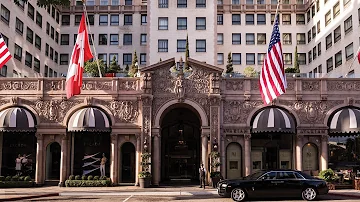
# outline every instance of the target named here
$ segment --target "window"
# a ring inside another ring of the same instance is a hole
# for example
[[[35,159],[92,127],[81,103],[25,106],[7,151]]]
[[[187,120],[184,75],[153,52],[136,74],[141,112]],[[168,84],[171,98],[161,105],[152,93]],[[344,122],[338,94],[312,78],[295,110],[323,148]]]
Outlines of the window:
[[[232,14],[232,25],[240,25],[241,23],[241,15],[239,14]]]
[[[45,55],[48,56],[49,56],[49,44],[46,43],[45,51]]]
[[[246,16],[246,25],[254,25],[254,14],[246,14],[245,18]]]
[[[34,22],[35,11],[33,6],[29,3],[28,4],[28,18],[29,16],[31,20],[32,19]]]
[[[199,7],[197,8],[201,7],[202,8],[206,7],[206,0],[196,0],[196,7]]]
[[[306,65],[306,54],[304,53],[298,53],[298,61],[299,65]]]
[[[346,59],[347,61],[352,58],[354,57],[353,47],[353,43],[350,44],[345,47],[345,51]]]
[[[327,59],[326,63],[327,67],[327,73],[331,72],[333,69],[333,57],[329,57],[331,58]]]
[[[278,178],[276,179],[296,179],[296,177],[294,173],[292,172],[279,172],[278,174]]]
[[[62,22],[61,20],[61,25],[66,26],[70,25],[70,15],[63,15],[61,16]]]
[[[49,35],[50,35],[50,25],[47,21],[46,26],[46,34]]]
[[[132,45],[132,34],[124,34],[123,43],[123,45]]]
[[[318,51],[318,56],[322,55],[321,54],[321,42],[317,45]]]
[[[34,70],[35,72],[40,73],[40,60],[34,57]]]
[[[328,11],[325,16],[325,26],[327,26],[331,21],[331,11]]]
[[[42,27],[42,14],[41,16],[39,12],[36,12],[36,24],[40,27]]]
[[[260,45],[265,45],[266,43],[266,33],[258,33],[257,36],[257,44]]]
[[[108,24],[108,15],[100,15],[99,18],[99,25],[102,26],[107,26]]]
[[[283,54],[284,60],[284,64],[287,65],[291,65],[292,63],[292,53],[285,53]]]
[[[232,36],[232,44],[235,45],[240,45],[241,43],[241,33],[233,33]]]
[[[312,39],[311,30],[312,29],[310,29],[307,34],[308,34],[308,43],[310,43]]]
[[[332,45],[332,34],[330,33],[326,38],[326,50],[329,49]]]
[[[340,13],[340,2],[337,2],[333,7],[333,18],[335,19]]]
[[[271,24],[273,25],[274,24],[275,14],[271,14]]]
[[[25,65],[31,68],[32,68],[32,55],[28,52],[26,52],[25,57]]]
[[[9,41],[8,37],[6,37],[6,36],[2,34],[3,39],[6,45],[9,46],[8,40]]]
[[[246,53],[246,64],[249,65],[254,65],[255,63],[255,53]]]
[[[223,5],[223,0],[217,0],[217,4],[219,5]]]
[[[60,44],[63,45],[69,45],[69,34],[61,34],[61,40]]]
[[[56,12],[56,21],[59,25],[60,16],[60,13],[58,12]]]
[[[301,25],[305,25],[305,14],[296,14],[296,24]]]
[[[54,32],[55,32],[53,27],[51,25],[51,34],[50,35],[53,40],[54,38]]]
[[[168,40],[158,40],[158,52],[168,52]]]
[[[100,5],[109,5],[109,4],[108,0],[100,0]]]
[[[306,44],[305,33],[297,33],[297,42],[298,46],[300,44]]]
[[[348,5],[351,1],[352,0],[343,0],[344,7],[347,7]]]
[[[19,0],[17,4],[22,10],[24,10],[25,2],[24,0]]]
[[[312,61],[312,53],[311,49],[308,53],[308,61],[309,59],[308,63],[310,64]]]
[[[168,8],[168,0],[158,0],[158,7],[161,8]]]
[[[360,7],[358,10],[358,16],[359,26],[360,24]]]
[[[58,53],[59,52],[55,51],[54,57],[54,61],[57,65],[58,61]]]
[[[186,40],[177,40],[177,52],[185,52],[186,50]]]
[[[217,44],[219,45],[223,45],[224,41],[223,33],[218,33],[217,36]]]
[[[111,53],[110,52],[109,57],[110,65],[115,57],[115,59],[116,65],[118,62],[118,54],[116,53]]]
[[[232,4],[235,5],[240,5],[240,0],[232,0]],[[247,1],[246,3],[248,3]]]
[[[338,66],[342,65],[342,51],[340,51],[336,53],[335,56],[335,68],[340,67]]]
[[[258,65],[262,65],[265,57],[265,53],[258,53],[258,58],[257,56],[258,60]]]
[[[55,11],[56,13],[55,7],[52,7],[52,11],[51,14],[52,18],[55,18]]]
[[[158,30],[168,30],[168,18],[166,17],[159,17],[158,22]]]
[[[146,53],[140,53],[140,65],[146,65]]]
[[[68,65],[69,55],[67,54],[60,54],[60,65]]]
[[[316,28],[315,24],[312,28],[312,38],[315,38],[316,36]]]
[[[241,53],[232,53],[233,65],[241,65]]]
[[[282,14],[282,24],[285,25],[291,25],[291,14]]]
[[[124,53],[123,56],[123,64],[126,65],[130,65],[132,62],[132,54],[130,53]]]
[[[187,18],[185,17],[178,17],[177,20],[177,29],[180,30],[186,30],[187,28]]]
[[[187,6],[187,0],[177,0],[177,7],[180,8],[186,8]]]
[[[107,34],[99,34],[99,45],[107,45]]]
[[[0,70],[0,77],[7,77],[7,67],[5,64]]]
[[[23,34],[23,23],[20,19],[16,18],[16,24],[15,29],[16,27],[16,32],[21,35]]]
[[[147,34],[141,34],[140,46],[141,45],[146,45],[147,43]]]
[[[132,0],[125,0],[125,5],[132,5]]]
[[[309,22],[311,18],[310,10],[308,10],[306,14],[307,16],[307,21],[309,24]]]
[[[219,25],[223,25],[223,14],[217,14],[217,24]]]
[[[217,53],[217,64],[220,65],[224,64],[224,54],[222,53]]]
[[[197,39],[196,42],[196,52],[206,52],[206,40],[204,39],[201,40]]]
[[[27,26],[27,30],[26,37],[27,41],[31,43],[32,45],[33,43],[33,31],[28,27]]]
[[[196,30],[206,30],[206,18],[204,17],[196,17]]]
[[[110,45],[118,45],[119,43],[119,38],[118,34],[110,34]]]
[[[49,68],[49,77],[53,77],[53,69],[51,68]]]
[[[14,58],[15,58],[21,62],[22,58],[22,47],[21,47],[15,43],[15,49]]]
[[[320,21],[318,21],[317,24],[317,33],[320,33],[321,29]]]
[[[75,25],[79,25],[81,21],[82,15],[75,15]],[[101,21],[101,16],[100,19]]]
[[[283,33],[283,43],[286,45],[291,45],[292,43],[292,38],[291,40],[292,36],[291,33]]]
[[[345,35],[349,33],[351,30],[352,32],[352,27],[353,29],[352,24],[352,16],[351,16],[344,21],[344,25]]]
[[[10,17],[10,12],[5,6],[1,5],[1,20],[7,24],[8,25],[9,25]]]
[[[315,60],[317,56],[316,46],[312,48],[314,49],[312,50],[313,54],[313,60]]]
[[[132,25],[132,20],[133,22],[132,16],[133,15],[124,15],[124,25]]]
[[[341,29],[340,24],[334,31],[334,43],[335,43],[341,39]]]
[[[257,24],[260,25],[266,25],[266,15],[264,14],[257,14]]]
[[[110,25],[115,26],[119,25],[119,15],[110,15]],[[106,24],[107,26],[107,23]]]
[[[147,23],[147,15],[146,14],[142,14],[141,17],[141,25],[146,25]]]
[[[73,40],[74,38],[73,42],[74,40],[73,44],[75,45],[76,44],[77,36],[79,34],[74,34],[74,37]]]
[[[101,53],[99,54],[98,55],[98,59],[101,60],[102,63],[106,65],[107,65],[107,54],[105,53],[106,54],[102,53]]]
[[[254,33],[246,33],[246,44],[249,45],[254,45],[255,43],[255,37]]]
[[[37,35],[35,33],[35,47],[39,50],[41,50],[41,38]]]

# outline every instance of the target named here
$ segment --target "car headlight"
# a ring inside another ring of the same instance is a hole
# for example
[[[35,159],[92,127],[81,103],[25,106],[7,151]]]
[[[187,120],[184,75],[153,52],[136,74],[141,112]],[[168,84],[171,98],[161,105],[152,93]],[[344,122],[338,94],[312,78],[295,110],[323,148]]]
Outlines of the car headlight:
[[[221,187],[227,187],[227,184],[222,184]]]

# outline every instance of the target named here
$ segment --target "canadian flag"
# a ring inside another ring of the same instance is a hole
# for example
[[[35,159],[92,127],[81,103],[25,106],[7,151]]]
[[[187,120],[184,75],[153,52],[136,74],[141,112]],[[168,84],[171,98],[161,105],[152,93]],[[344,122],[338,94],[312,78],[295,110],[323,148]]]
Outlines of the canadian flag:
[[[80,94],[82,85],[83,70],[85,61],[87,61],[93,58],[89,43],[88,36],[87,28],[85,22],[85,15],[83,14],[81,19],[77,37],[70,61],[69,67],[66,79],[66,89],[67,99],[70,99],[72,96]]]
[[[360,49],[359,47],[358,56],[357,54],[359,65],[360,63]]]

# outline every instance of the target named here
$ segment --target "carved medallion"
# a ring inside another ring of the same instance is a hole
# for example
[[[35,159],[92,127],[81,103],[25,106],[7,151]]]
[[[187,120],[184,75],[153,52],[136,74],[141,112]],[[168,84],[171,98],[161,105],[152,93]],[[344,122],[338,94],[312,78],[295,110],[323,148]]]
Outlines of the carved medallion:
[[[302,90],[305,91],[318,91],[320,88],[320,81],[302,81]]]
[[[56,81],[46,79],[45,81],[44,79],[44,89],[47,91],[57,91],[62,90],[62,83],[61,79],[59,82],[58,80]]]
[[[116,119],[120,122],[130,122],[132,123],[137,122],[138,116],[139,115],[138,108],[138,101],[119,101],[116,100],[109,102],[107,106],[111,111]]]
[[[243,90],[244,82],[244,80],[243,79],[239,80],[229,79],[228,80],[227,79],[225,83],[226,87],[226,90],[231,90],[235,91],[239,90]]]
[[[137,81],[127,81],[129,80],[124,81],[120,80],[119,83],[119,90],[132,91],[138,90],[137,89]]]
[[[112,90],[112,81],[92,81],[84,80],[83,79],[82,90]]]

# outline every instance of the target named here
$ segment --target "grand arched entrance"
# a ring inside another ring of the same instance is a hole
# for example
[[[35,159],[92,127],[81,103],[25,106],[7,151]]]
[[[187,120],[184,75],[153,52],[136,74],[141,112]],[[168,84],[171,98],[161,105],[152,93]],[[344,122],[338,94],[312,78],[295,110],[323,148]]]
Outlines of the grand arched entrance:
[[[199,179],[198,169],[200,165],[200,160],[201,156],[200,149],[200,121],[197,114],[189,108],[180,107],[169,110],[162,119],[161,126],[161,155],[162,153],[161,162],[161,181],[166,182],[197,182]]]

